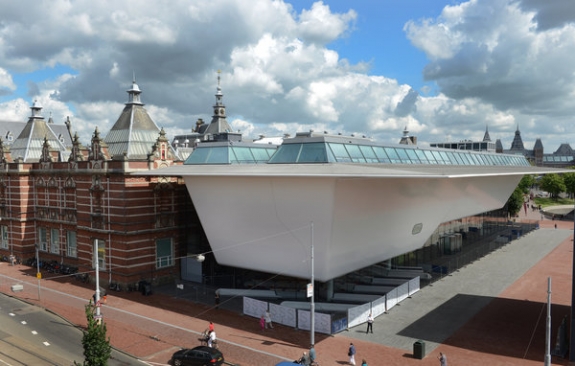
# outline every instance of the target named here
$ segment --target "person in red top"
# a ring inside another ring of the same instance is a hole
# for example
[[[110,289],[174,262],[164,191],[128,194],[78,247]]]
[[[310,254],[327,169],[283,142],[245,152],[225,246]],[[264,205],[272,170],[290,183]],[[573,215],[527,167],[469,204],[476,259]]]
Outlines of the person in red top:
[[[214,325],[211,321],[209,324],[208,331],[210,332],[214,331]]]

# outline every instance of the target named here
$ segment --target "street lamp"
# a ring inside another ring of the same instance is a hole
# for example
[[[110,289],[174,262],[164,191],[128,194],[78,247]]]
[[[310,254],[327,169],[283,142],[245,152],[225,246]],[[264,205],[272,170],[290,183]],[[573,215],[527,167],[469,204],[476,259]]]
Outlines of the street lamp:
[[[100,310],[101,303],[100,301],[100,297],[99,274],[99,262],[98,241],[96,240],[95,239],[93,249],[94,247],[95,268],[96,288],[95,295],[95,299],[96,313],[95,318],[98,323],[101,322],[102,316]]]
[[[39,256],[39,244],[36,244],[35,247],[36,259],[37,273],[36,275],[38,283],[38,301],[42,300],[41,299],[40,281],[41,279],[40,265]]]
[[[315,295],[314,282],[314,229],[313,222],[311,222],[311,283],[311,287],[310,320],[311,321],[310,328],[310,344],[312,348],[315,344],[315,303],[314,299]]]

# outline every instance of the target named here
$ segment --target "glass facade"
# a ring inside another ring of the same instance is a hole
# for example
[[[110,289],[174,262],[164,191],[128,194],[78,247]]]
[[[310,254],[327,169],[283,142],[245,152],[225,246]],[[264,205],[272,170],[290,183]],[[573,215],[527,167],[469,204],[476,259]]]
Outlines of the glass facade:
[[[429,149],[418,147],[404,146],[388,147],[328,142],[304,142],[300,143],[283,143],[268,162],[273,164],[292,163],[322,163],[397,164],[451,165],[496,166],[530,166],[528,161],[523,155],[510,155],[470,151],[448,150]]]
[[[223,145],[213,146],[200,147],[196,148],[190,156],[186,160],[184,165],[222,164],[257,164],[266,163],[276,150],[276,146],[271,146],[266,145],[258,146],[237,146]]]

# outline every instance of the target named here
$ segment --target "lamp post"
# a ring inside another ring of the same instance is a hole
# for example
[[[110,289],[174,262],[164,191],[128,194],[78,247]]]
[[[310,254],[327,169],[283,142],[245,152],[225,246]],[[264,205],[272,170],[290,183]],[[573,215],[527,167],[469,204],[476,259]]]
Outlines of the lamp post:
[[[36,258],[37,274],[36,274],[38,285],[38,301],[42,300],[41,299],[41,295],[40,284],[41,276],[39,258],[39,246],[37,243],[35,246]]]
[[[572,277],[572,293],[571,304],[570,319],[571,317],[570,324],[569,351],[569,361],[575,361],[575,313],[574,309],[575,305],[575,251],[574,249],[573,251]],[[575,249],[575,206],[574,207],[573,215],[574,217],[574,229],[573,244]]]
[[[313,222],[311,222],[311,294],[310,315],[311,313],[310,320],[311,324],[310,325],[310,344],[312,348],[315,344],[315,304],[314,299],[315,295],[314,282],[314,229]]]
[[[96,239],[94,242],[94,246],[95,268],[95,277],[96,279],[95,284],[96,282],[95,299],[96,313],[95,318],[97,319],[97,323],[101,321],[100,302],[100,297],[99,274],[99,261],[98,242]]]

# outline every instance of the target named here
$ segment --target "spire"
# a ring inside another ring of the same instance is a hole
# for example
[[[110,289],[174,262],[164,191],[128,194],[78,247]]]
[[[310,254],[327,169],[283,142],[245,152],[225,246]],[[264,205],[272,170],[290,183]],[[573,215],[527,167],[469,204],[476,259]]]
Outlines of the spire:
[[[214,111],[211,122],[204,133],[206,135],[210,134],[211,135],[219,134],[225,132],[233,132],[231,128],[226,119],[226,111],[225,106],[223,103],[223,95],[220,82],[222,81],[220,75],[222,71],[218,70],[217,83],[217,90],[215,95],[216,99],[216,102],[213,108]]]
[[[522,141],[521,134],[519,129],[519,125],[517,125],[517,130],[516,130],[514,138],[512,142],[511,148],[510,150],[523,152],[524,150],[524,146]]]
[[[143,105],[143,103],[141,103],[140,98],[141,91],[138,86],[136,82],[135,76],[135,72],[134,71],[133,77],[132,88],[126,92],[129,94],[129,99],[127,104],[136,104]]]
[[[491,140],[488,130],[488,126],[486,124],[486,128],[485,133],[483,138],[483,142],[490,142]]]

